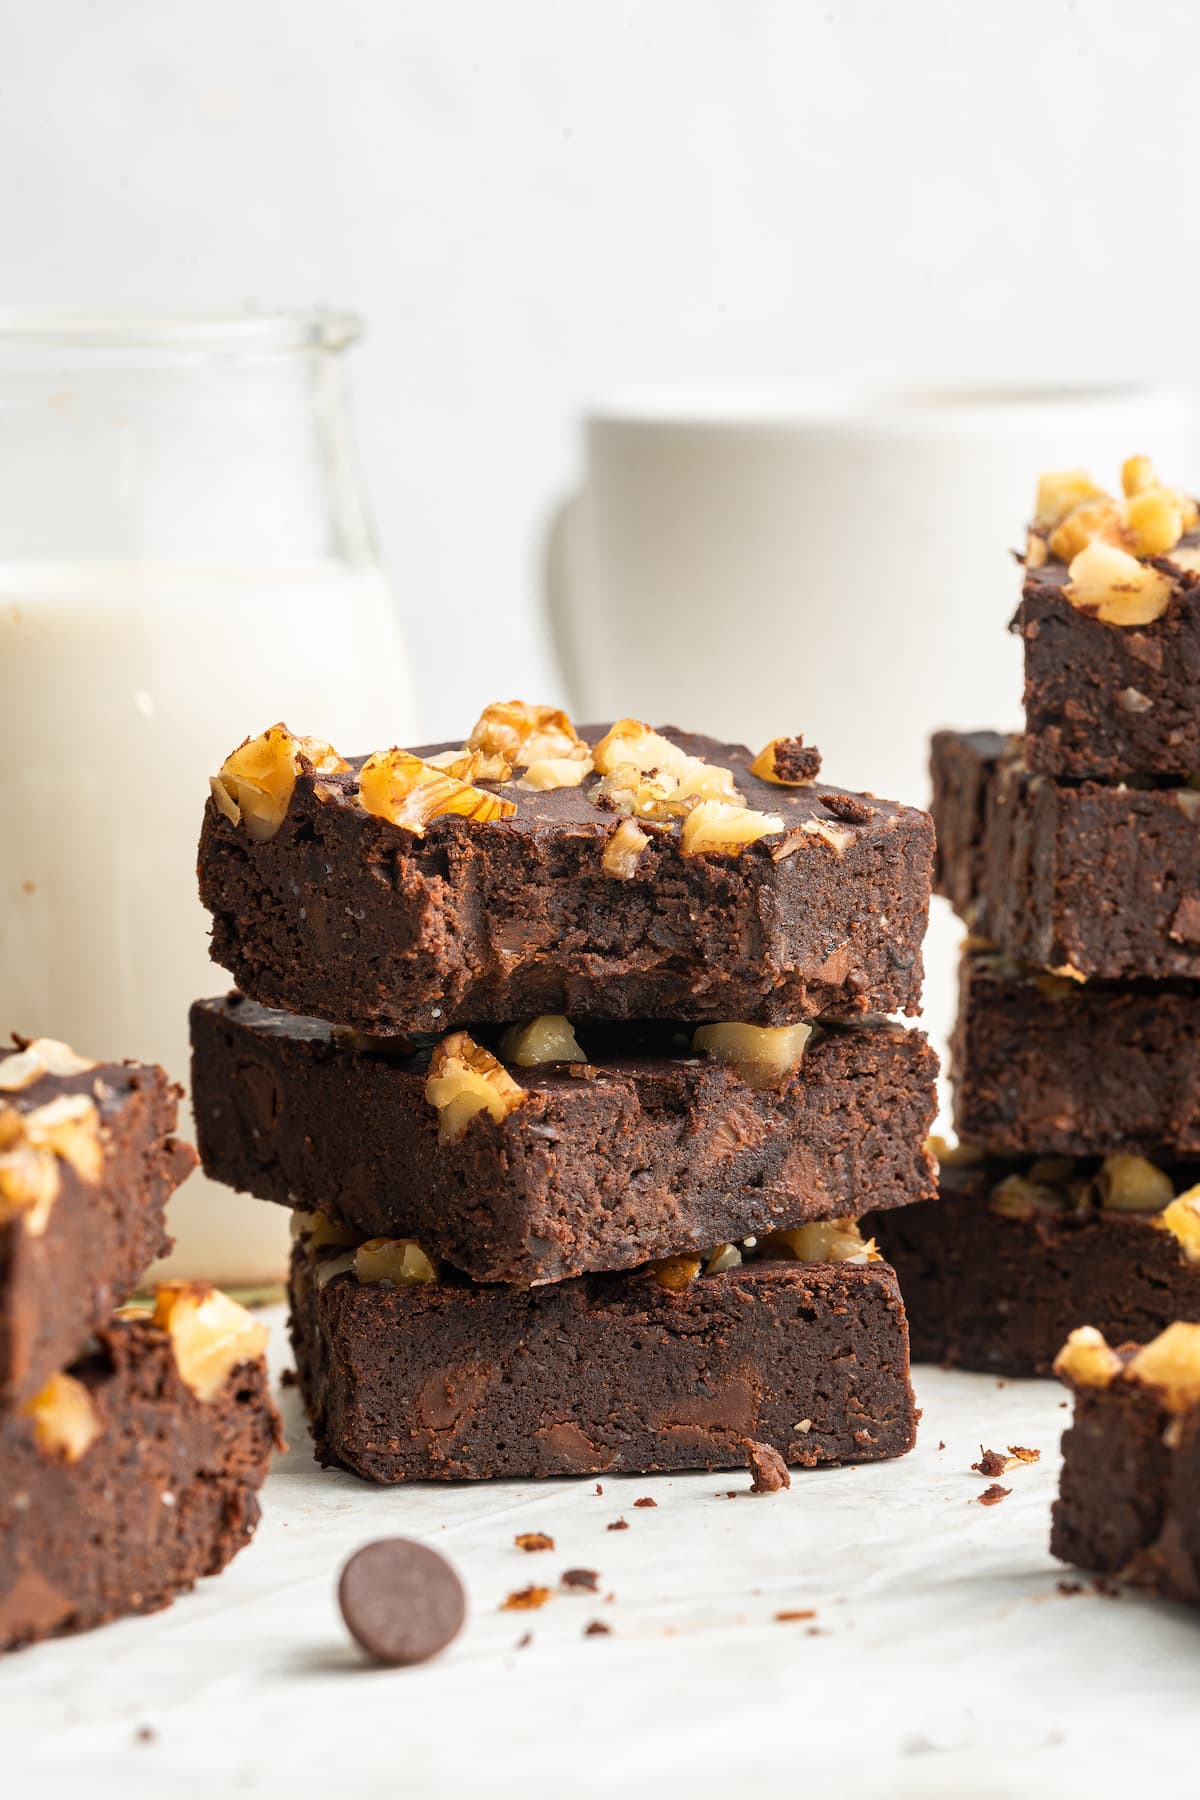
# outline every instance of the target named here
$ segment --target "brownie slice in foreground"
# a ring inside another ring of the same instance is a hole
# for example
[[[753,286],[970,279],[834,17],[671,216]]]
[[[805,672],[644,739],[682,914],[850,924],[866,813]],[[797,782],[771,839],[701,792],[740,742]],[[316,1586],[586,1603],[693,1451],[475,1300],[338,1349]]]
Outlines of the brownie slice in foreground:
[[[448,1131],[446,1107],[433,1104],[430,1064],[442,1051],[427,1044],[406,1057],[358,1047],[327,1026],[234,998],[196,1003],[192,1010],[193,1095],[200,1152],[209,1176],[268,1200],[323,1214],[359,1237],[409,1236],[477,1281],[530,1285],[591,1271],[629,1268],[664,1255],[827,1217],[857,1215],[868,1205],[898,1206],[936,1194],[936,1171],[924,1143],[933,1118],[936,1058],[922,1034],[888,1024],[794,1027],[787,1035],[796,1067],[761,1071],[694,1052],[691,1033],[645,1023],[570,1027],[565,1019],[539,1019],[511,1036],[480,1031],[478,1048],[503,1058],[494,1075],[510,1109],[497,1118],[484,1107]],[[529,1064],[512,1059],[548,1053],[556,1058]],[[735,1047],[762,1034],[737,1030]]]
[[[964,956],[960,967],[959,1012],[951,1050],[955,1125],[960,1140],[998,1154],[1090,1155],[1126,1151],[1173,1160],[1200,1158],[1200,985],[1191,983],[1078,981],[1028,967],[998,953],[974,952]]]
[[[204,1575],[217,1573],[251,1538],[260,1513],[256,1496],[280,1437],[263,1355],[267,1329],[227,1297],[200,1284],[166,1284],[159,1289],[154,1314],[126,1310],[99,1331],[97,1345],[67,1372],[53,1377],[33,1401],[0,1423],[0,1650],[101,1624],[125,1614],[158,1610]]]
[[[1032,1164],[986,1160],[964,1166],[942,1165],[941,1199],[863,1218],[863,1228],[877,1235],[881,1251],[895,1268],[908,1312],[913,1360],[1010,1376],[1046,1375],[1071,1329],[1092,1321],[1114,1342],[1147,1339],[1174,1319],[1200,1319],[1200,1192],[1189,1190],[1200,1170],[1157,1170],[1137,1158],[1116,1157],[1074,1164],[1065,1159],[1040,1159]]]
[[[971,929],[1021,961],[1091,979],[1200,979],[1200,792],[1185,786],[1131,788],[1090,782],[1071,786],[1029,773],[1020,757],[1019,740],[997,758],[993,734],[942,733],[933,738],[934,812],[939,848],[938,890],[951,900]],[[974,811],[963,800],[973,786],[978,798]]]
[[[743,1466],[745,1438],[770,1443],[789,1463],[809,1466],[897,1457],[913,1446],[916,1426],[903,1302],[893,1272],[882,1262],[751,1261],[706,1274],[687,1257],[630,1275],[597,1275],[530,1289],[423,1280],[407,1284],[359,1278],[355,1253],[317,1247],[310,1238],[294,1246],[290,1284],[292,1344],[318,1457],[376,1482],[555,1476]],[[378,1249],[367,1248],[373,1269],[380,1266]]]
[[[72,1362],[88,1335],[107,1321],[114,1307],[132,1291],[149,1264],[172,1246],[164,1224],[165,1203],[196,1162],[193,1150],[172,1138],[180,1092],[159,1067],[130,1063],[93,1063],[52,1040],[37,1040],[0,1058],[0,1413],[33,1396],[51,1374]]]
[[[1175,1322],[1149,1343],[1111,1348],[1103,1333],[1089,1326],[1073,1331],[1054,1368],[1075,1395],[1074,1421],[1062,1439],[1064,1457],[1059,1494],[1052,1511],[1051,1553],[1062,1560],[1100,1574],[1125,1578],[1168,1598],[1200,1605],[1200,1324]]]
[[[660,735],[630,720],[576,734],[563,722],[583,760],[555,757],[499,781],[438,779],[429,759],[473,755],[461,745],[349,759],[276,726],[228,758],[207,806],[199,850],[200,897],[212,915],[211,955],[258,1002],[372,1032],[429,1031],[561,1013],[573,1017],[743,1020],[772,1026],[827,1013],[918,1011],[933,842],[927,814],[872,797],[849,796],[800,776],[788,786],[752,773],[748,750],[667,727]],[[693,788],[737,797],[695,800]]]

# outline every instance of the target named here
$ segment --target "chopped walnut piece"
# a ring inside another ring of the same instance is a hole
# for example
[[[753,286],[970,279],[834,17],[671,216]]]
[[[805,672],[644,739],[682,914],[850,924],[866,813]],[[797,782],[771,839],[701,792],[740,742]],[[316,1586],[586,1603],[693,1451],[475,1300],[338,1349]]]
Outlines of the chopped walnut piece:
[[[580,740],[566,712],[553,707],[514,700],[493,703],[484,709],[467,739],[467,748],[494,757],[501,757],[514,768],[523,768],[541,761],[563,759],[590,761],[588,746]]]
[[[1096,485],[1089,473],[1081,468],[1043,474],[1039,479],[1035,507],[1035,525],[1044,529],[1054,527],[1079,507],[1088,503],[1109,498],[1105,490]]]
[[[1192,573],[1200,573],[1200,545],[1178,545],[1169,552],[1169,559],[1172,565],[1185,572]]]
[[[13,1092],[21,1090],[46,1076],[68,1077],[87,1072],[97,1066],[93,1060],[78,1056],[68,1045],[57,1040],[42,1038],[24,1044],[19,1050],[0,1056],[0,1092]]]
[[[152,1323],[168,1332],[177,1368],[184,1383],[202,1403],[210,1401],[221,1391],[234,1369],[263,1355],[269,1336],[266,1325],[255,1321],[247,1310],[224,1293],[203,1282],[170,1281],[158,1285]]]
[[[53,1376],[23,1410],[32,1420],[35,1440],[39,1449],[46,1455],[59,1456],[68,1463],[76,1463],[84,1456],[101,1434],[102,1425],[90,1391],[84,1383],[69,1374],[60,1373]]]
[[[543,758],[529,764],[517,785],[521,788],[538,791],[545,791],[568,787],[577,787],[592,770],[592,761],[559,757],[555,758]]]
[[[706,1276],[722,1273],[742,1265],[743,1258],[740,1248],[732,1243],[725,1243],[716,1247],[708,1256],[704,1263],[703,1272]]]
[[[962,1142],[951,1145],[941,1134],[931,1134],[926,1141],[926,1148],[940,1166],[970,1166],[983,1160],[984,1151],[977,1146]]]
[[[1049,534],[1048,546],[1051,553],[1061,561],[1070,562],[1093,544],[1106,544],[1114,548],[1125,547],[1127,540],[1122,509],[1117,500],[1105,499],[1077,508]]]
[[[693,1050],[731,1067],[753,1089],[761,1090],[781,1085],[789,1074],[799,1067],[812,1030],[811,1025],[803,1023],[784,1027],[764,1027],[732,1022],[700,1026],[693,1034]]]
[[[345,1227],[331,1220],[319,1211],[293,1211],[291,1218],[290,1228],[292,1238],[306,1241],[312,1249],[329,1245],[352,1246],[359,1241],[357,1235]]]
[[[814,1262],[865,1264],[882,1260],[874,1239],[863,1240],[856,1220],[844,1218],[814,1221],[795,1229],[772,1232],[759,1240],[755,1254],[764,1258]]]
[[[855,841],[855,833],[838,824],[818,818],[813,818],[803,822],[799,830],[828,844],[840,858],[846,851]]]
[[[430,766],[438,769],[466,783],[473,784],[478,782],[501,783],[509,780],[514,772],[508,762],[501,756],[465,748],[436,753],[427,759]]]
[[[1183,508],[1181,496],[1160,487],[1151,487],[1129,498],[1125,505],[1125,542],[1134,555],[1140,558],[1160,556],[1171,551],[1183,534]]]
[[[495,1122],[500,1122],[521,1103],[526,1093],[493,1054],[478,1044],[464,1031],[453,1032],[434,1046],[424,1096],[439,1112],[439,1140],[444,1143],[460,1140],[476,1113],[486,1111]]]
[[[502,1058],[523,1068],[555,1062],[586,1064],[587,1059],[576,1038],[571,1022],[563,1015],[541,1015],[522,1024],[509,1026],[501,1036],[499,1048]]]
[[[1167,609],[1172,589],[1171,578],[1156,568],[1143,564],[1123,550],[1103,542],[1092,542],[1071,561],[1068,582],[1062,593],[1076,608],[1092,610],[1102,622],[1126,626],[1145,625],[1162,616]]]
[[[791,786],[811,786],[821,770],[821,755],[816,746],[805,746],[802,736],[771,739],[750,764],[750,773],[758,778],[778,785]]]
[[[355,1277],[360,1284],[389,1283],[398,1287],[417,1284],[434,1283],[438,1280],[438,1269],[413,1239],[377,1237],[359,1245],[354,1256]]]
[[[515,803],[471,785],[404,750],[396,748],[375,754],[365,763],[360,774],[358,799],[364,810],[420,837],[428,824],[437,817],[459,816],[478,823],[511,817],[516,811]]]
[[[1104,1158],[1096,1177],[1096,1185],[1101,1207],[1107,1211],[1130,1212],[1157,1212],[1169,1205],[1174,1196],[1174,1184],[1163,1171],[1146,1159],[1136,1155],[1114,1154]]]
[[[624,765],[631,764],[643,775],[656,774],[673,777],[673,786],[682,794],[733,801],[739,800],[731,771],[688,753],[641,721],[625,718],[617,722],[592,750],[592,760],[600,774],[607,774]]]
[[[1095,1327],[1083,1326],[1072,1331],[1053,1365],[1053,1372],[1061,1379],[1077,1387],[1107,1388],[1122,1371],[1121,1359]]]
[[[1169,1412],[1184,1413],[1200,1402],[1200,1324],[1177,1321],[1139,1349],[1128,1365],[1126,1372],[1129,1378],[1160,1390],[1163,1404]]]
[[[677,1254],[652,1263],[648,1267],[657,1285],[671,1292],[684,1292],[701,1272],[701,1257],[689,1254]]]
[[[1023,1464],[1032,1464],[1040,1461],[1041,1453],[1039,1449],[1015,1445],[1008,1445],[1008,1451],[1010,1456],[1015,1462]]]
[[[783,832],[784,824],[781,815],[764,813],[716,800],[705,800],[698,804],[684,819],[681,837],[681,851],[684,856],[709,855],[739,855],[745,846],[767,836]]]
[[[287,813],[299,773],[306,764],[316,774],[345,772],[349,766],[326,741],[314,738],[297,738],[281,721],[253,739],[248,738],[224,762],[218,774],[209,783],[218,810],[234,824],[244,823],[249,838],[262,842],[276,835]]]
[[[533,1553],[553,1551],[555,1547],[555,1540],[541,1531],[520,1533],[515,1536],[514,1541],[515,1547],[526,1553]]]
[[[606,841],[601,859],[604,872],[613,879],[628,880],[635,876],[640,857],[650,842],[650,837],[635,824],[632,818],[623,818]]]
[[[1044,565],[1048,559],[1048,550],[1045,535],[1032,529],[1028,532],[1024,555],[1019,560],[1023,561],[1026,571],[1032,571]]]
[[[14,1211],[24,1214],[24,1228],[30,1236],[41,1236],[46,1229],[61,1186],[61,1178],[57,1160],[52,1153],[32,1149],[25,1145],[3,1149],[4,1110],[0,1110],[0,1221]]]
[[[1130,457],[1122,464],[1121,475],[1122,492],[1128,499],[1146,490],[1158,487],[1159,483],[1151,458],[1143,454]]]
[[[32,1236],[43,1235],[61,1188],[60,1161],[67,1163],[83,1182],[93,1186],[101,1177],[103,1162],[99,1113],[93,1100],[84,1094],[64,1094],[25,1113],[12,1105],[0,1102],[0,1216],[10,1210],[24,1214],[24,1229]]]
[[[1152,1222],[1156,1228],[1170,1232],[1178,1241],[1186,1261],[1190,1263],[1200,1262],[1200,1185],[1180,1195],[1155,1216]]]

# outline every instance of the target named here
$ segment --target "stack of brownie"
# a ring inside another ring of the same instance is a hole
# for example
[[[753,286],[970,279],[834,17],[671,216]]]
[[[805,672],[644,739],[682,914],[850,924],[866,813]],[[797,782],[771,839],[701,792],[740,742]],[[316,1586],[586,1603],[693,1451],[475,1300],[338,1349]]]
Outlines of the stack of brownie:
[[[796,739],[773,742],[753,761],[743,748],[629,720],[579,733],[560,711],[513,702],[488,707],[464,744],[346,759],[277,725],[236,750],[214,780],[200,847],[201,896],[213,916],[212,955],[236,977],[238,992],[193,1007],[193,1089],[202,1161],[212,1177],[294,1210],[290,1298],[299,1379],[319,1456],[378,1482],[725,1467],[744,1461],[750,1439],[801,1465],[892,1457],[911,1447],[915,1426],[904,1311],[894,1274],[856,1229],[856,1215],[929,1197],[936,1179],[926,1148],[936,1062],[923,1036],[881,1016],[917,1010],[932,858],[932,824],[922,812],[818,785],[816,753]]]
[[[239,1305],[201,1284],[163,1283],[150,1310],[120,1307],[151,1261],[171,1247],[164,1226],[165,1203],[196,1157],[173,1138],[178,1092],[156,1066],[93,1063],[53,1040],[34,1040],[0,1056],[0,1650],[163,1606],[200,1576],[219,1570],[251,1536],[258,1516],[256,1496],[278,1435],[262,1354],[266,1333]]]
[[[881,1242],[900,1273],[912,1324],[915,1356],[1013,1374],[1046,1372],[1072,1327],[1094,1325],[1114,1344],[1151,1339],[1174,1319],[1200,1319],[1200,824],[1200,533],[1195,502],[1160,483],[1144,457],[1124,466],[1121,498],[1106,495],[1080,472],[1044,477],[1024,559],[1024,589],[1013,627],[1024,639],[1026,728],[1023,738],[941,732],[933,741],[934,814],[939,842],[936,884],[968,925],[952,1059],[959,1147],[942,1166],[942,1199],[881,1224]]]

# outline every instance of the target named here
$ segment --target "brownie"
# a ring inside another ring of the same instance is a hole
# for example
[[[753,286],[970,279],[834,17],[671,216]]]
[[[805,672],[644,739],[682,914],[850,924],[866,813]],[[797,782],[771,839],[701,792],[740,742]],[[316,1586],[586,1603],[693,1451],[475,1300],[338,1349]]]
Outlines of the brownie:
[[[646,1024],[580,1026],[578,1034],[592,1061],[507,1068],[527,1097],[500,1121],[478,1112],[457,1141],[440,1142],[437,1109],[426,1098],[430,1047],[398,1059],[340,1042],[329,1026],[234,998],[196,1003],[192,1010],[193,1098],[200,1151],[208,1175],[256,1196],[325,1215],[361,1236],[410,1236],[478,1281],[534,1284],[596,1270],[620,1270],[677,1251],[933,1195],[937,1176],[925,1144],[935,1108],[936,1059],[922,1034],[885,1023],[816,1026],[795,1071],[767,1089],[752,1087],[728,1065],[691,1053],[691,1034]]]
[[[258,1002],[374,1032],[424,1031],[561,1012],[574,1018],[736,1020],[776,1025],[821,1014],[917,1012],[932,858],[932,826],[925,813],[882,800],[853,800],[824,785],[784,786],[752,776],[746,748],[663,728],[676,747],[731,770],[747,808],[781,816],[784,829],[746,844],[738,854],[683,854],[679,822],[647,825],[648,840],[627,880],[606,872],[602,859],[625,819],[595,803],[596,776],[579,785],[534,792],[511,781],[488,791],[516,807],[513,816],[484,820],[445,815],[429,820],[422,836],[366,811],[357,798],[362,758],[331,774],[303,762],[281,824],[270,837],[254,836],[209,799],[199,850],[200,896],[212,915],[211,955]],[[605,728],[584,729],[593,747]],[[456,746],[437,746],[417,753],[425,758]]]
[[[172,1138],[180,1092],[159,1067],[126,1062],[90,1064],[60,1046],[39,1042],[0,1059],[0,1415],[35,1394],[49,1375],[72,1361],[89,1335],[133,1289],[149,1264],[172,1247],[163,1219],[167,1200],[195,1163],[194,1151]],[[71,1073],[46,1073],[42,1047],[53,1064]]]
[[[941,1199],[863,1218],[862,1229],[877,1235],[880,1249],[896,1270],[909,1315],[913,1360],[1010,1376],[1046,1375],[1070,1330],[1084,1323],[1095,1323],[1113,1343],[1151,1337],[1173,1318],[1200,1318],[1200,1261],[1190,1261],[1177,1236],[1155,1225],[1156,1214],[1105,1211],[1064,1194],[1020,1217],[996,1212],[996,1189],[1022,1166],[985,1160],[968,1166],[942,1166]],[[1198,1178],[1194,1170],[1172,1172],[1177,1190]]]
[[[1064,1349],[1057,1370],[1074,1392],[1074,1420],[1064,1435],[1060,1490],[1052,1510],[1051,1551],[1059,1559],[1100,1575],[1122,1577],[1169,1598],[1200,1605],[1200,1365],[1199,1326],[1174,1324],[1153,1342],[1141,1347],[1127,1344],[1114,1351],[1092,1331],[1078,1331]]]
[[[1176,982],[1080,982],[1029,968],[999,954],[974,951],[961,960],[958,1016],[951,1047],[955,1124],[960,1139],[994,1153],[1086,1155],[1125,1151],[1177,1160],[1200,1157],[1200,985]]]
[[[976,933],[1023,961],[1093,979],[1200,979],[1200,791],[1178,786],[1133,788],[1092,782],[1066,785],[1027,771],[1015,744],[997,758],[994,734],[939,733],[933,740],[934,811],[939,847],[939,886]],[[962,797],[974,779],[983,798],[973,817]]]
[[[555,1476],[744,1466],[746,1437],[774,1445],[789,1463],[807,1466],[899,1456],[913,1446],[917,1417],[909,1381],[905,1311],[894,1274],[884,1263],[749,1262],[670,1291],[650,1272],[586,1276],[532,1289],[441,1282],[398,1286],[357,1280],[346,1254],[303,1241],[294,1247],[290,1284],[293,1344],[318,1458],[377,1482]]]
[[[90,1628],[125,1614],[158,1610],[205,1575],[215,1574],[250,1540],[260,1513],[256,1495],[280,1435],[261,1355],[234,1368],[211,1399],[200,1401],[181,1377],[168,1333],[145,1317],[116,1317],[100,1330],[96,1347],[68,1372],[96,1435],[76,1459],[40,1440],[36,1417],[23,1410],[0,1423],[0,1649],[10,1649],[48,1636]]]
[[[1031,770],[1066,778],[1114,777],[1148,773],[1183,778],[1200,771],[1200,574],[1172,567],[1169,557],[1150,559],[1155,566],[1175,577],[1164,616],[1136,628],[1105,622],[1064,598],[1068,566],[1053,558],[1026,574],[1021,602],[1011,628],[1024,640],[1026,760]],[[1191,532],[1183,541],[1191,548],[1200,543],[1200,535]]]

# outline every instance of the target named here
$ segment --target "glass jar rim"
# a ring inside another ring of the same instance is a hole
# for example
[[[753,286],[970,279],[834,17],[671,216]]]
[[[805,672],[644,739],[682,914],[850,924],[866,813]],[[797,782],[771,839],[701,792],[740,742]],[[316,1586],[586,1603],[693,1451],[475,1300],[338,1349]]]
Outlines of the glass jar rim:
[[[257,354],[312,349],[336,351],[351,345],[362,335],[362,320],[350,310],[327,308],[262,308],[248,306],[210,309],[89,308],[0,308],[0,350],[27,347],[45,350],[136,350]]]

